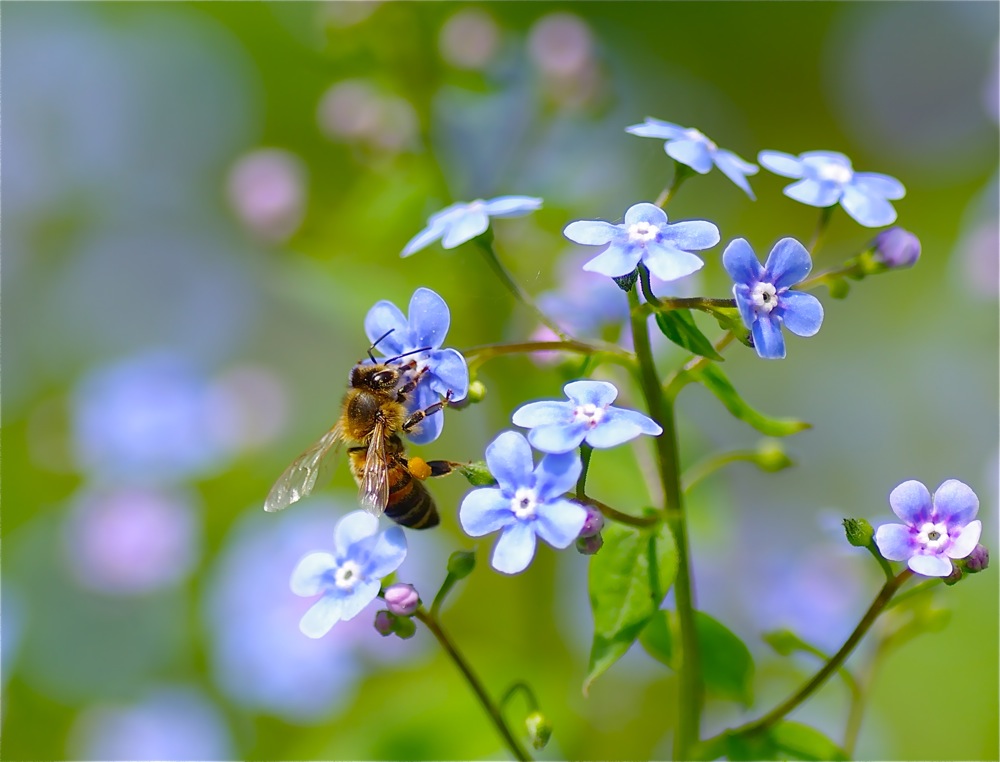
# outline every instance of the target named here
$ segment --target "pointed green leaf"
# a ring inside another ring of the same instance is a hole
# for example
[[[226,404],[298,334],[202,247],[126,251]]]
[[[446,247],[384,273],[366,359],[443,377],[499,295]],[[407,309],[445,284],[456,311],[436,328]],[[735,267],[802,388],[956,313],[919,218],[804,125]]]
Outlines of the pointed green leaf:
[[[689,309],[677,309],[655,313],[656,322],[662,333],[671,341],[694,354],[719,362],[725,360],[714,348],[711,342],[701,331],[697,326]]]
[[[809,423],[794,419],[768,417],[749,406],[739,395],[735,388],[718,366],[711,364],[708,364],[694,372],[695,376],[709,391],[713,393],[732,414],[758,431],[769,436],[787,436],[811,427]]]
[[[848,756],[838,745],[816,729],[798,722],[782,721],[768,731],[770,739],[781,754],[781,759],[816,761],[829,760],[848,760]]]
[[[654,616],[663,597],[673,583],[677,568],[677,555],[673,537],[663,524],[654,530],[637,528],[612,523],[603,530],[604,546],[592,559],[589,572],[589,591],[594,620],[594,634],[588,670],[582,689],[586,695],[591,684],[628,650],[648,621]]]

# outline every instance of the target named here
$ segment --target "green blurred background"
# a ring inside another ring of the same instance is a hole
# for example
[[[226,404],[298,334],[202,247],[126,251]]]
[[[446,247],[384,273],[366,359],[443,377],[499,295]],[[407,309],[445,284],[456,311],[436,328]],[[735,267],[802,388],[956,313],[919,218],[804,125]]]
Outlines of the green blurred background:
[[[858,170],[890,173],[907,185],[898,220],[923,240],[918,267],[863,282],[842,302],[827,298],[824,329],[810,341],[790,338],[787,361],[767,364],[739,346],[729,350],[725,369],[747,400],[768,413],[806,418],[815,428],[785,442],[798,466],[771,476],[737,465],[693,493],[690,502],[698,604],[742,635],[757,658],[757,709],[711,701],[706,733],[756,715],[793,690],[815,665],[770,655],[759,634],[784,625],[835,649],[878,589],[880,572],[864,553],[847,547],[837,525],[843,515],[890,521],[887,493],[903,479],[966,481],[980,494],[985,543],[996,549],[998,482],[997,4],[991,3],[412,3],[6,4],[3,10],[3,224],[2,755],[5,759],[503,758],[500,742],[456,672],[424,630],[410,641],[382,640],[370,627],[374,606],[316,643],[299,634],[296,623],[308,604],[287,591],[288,574],[302,553],[329,546],[334,521],[356,505],[346,466],[326,491],[280,515],[263,515],[262,498],[286,464],[333,422],[349,368],[365,351],[363,315],[380,298],[404,307],[418,285],[438,290],[452,308],[451,347],[524,339],[538,328],[468,247],[397,255],[429,214],[456,200],[504,194],[541,195],[542,212],[496,224],[499,254],[529,292],[567,300],[585,314],[601,279],[578,271],[581,253],[559,235],[569,219],[618,218],[631,203],[654,198],[671,176],[661,143],[623,133],[649,115],[697,128],[749,161],[761,150],[843,150]],[[456,476],[431,486],[445,515],[439,531],[414,536],[400,574],[431,598],[452,549],[477,547],[480,566],[453,596],[443,620],[496,696],[516,677],[530,680],[556,731],[542,758],[661,758],[669,756],[674,677],[635,651],[581,696],[590,636],[585,557],[542,547],[526,573],[508,579],[488,569],[489,539],[475,543],[458,530],[455,507],[466,489]],[[936,594],[935,606],[953,610],[949,624],[892,652],[878,670],[857,751],[859,758],[992,759],[998,758],[998,585],[993,569]],[[764,172],[752,179],[756,203],[715,172],[689,181],[669,208],[671,218],[711,218],[727,240],[746,236],[762,257],[778,237],[809,238],[818,214],[780,195],[787,181]],[[444,435],[421,455],[475,459],[524,400],[555,396],[575,368],[507,357],[484,367],[485,402],[447,415]],[[759,440],[699,388],[680,396],[683,463]],[[649,501],[641,471],[652,457],[648,441],[594,458],[594,495],[630,511]],[[833,683],[793,716],[841,739],[847,710],[844,685]],[[862,249],[872,236],[837,209],[816,266],[831,267]],[[720,245],[687,293],[727,295]],[[604,369],[636,406],[637,391]],[[661,346],[664,370],[682,356]]]

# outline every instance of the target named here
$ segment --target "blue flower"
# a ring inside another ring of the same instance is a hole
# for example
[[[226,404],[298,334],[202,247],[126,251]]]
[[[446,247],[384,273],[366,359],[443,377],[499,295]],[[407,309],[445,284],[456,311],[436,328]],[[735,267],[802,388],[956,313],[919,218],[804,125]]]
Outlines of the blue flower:
[[[697,129],[686,129],[675,124],[649,117],[643,123],[627,127],[626,132],[634,135],[665,140],[664,151],[676,161],[689,167],[700,174],[707,174],[714,165],[752,199],[755,197],[745,176],[756,174],[760,170],[757,166],[744,160],[732,152],[718,147],[715,143]]]
[[[585,441],[592,447],[599,449],[615,447],[642,434],[657,435],[662,434],[662,428],[650,418],[638,412],[610,406],[619,393],[614,385],[605,381],[581,380],[567,383],[563,389],[570,401],[541,401],[529,403],[516,410],[511,420],[515,425],[531,429],[527,439],[534,448],[547,453],[563,453],[572,450]]]
[[[587,512],[583,507],[563,497],[565,493],[574,487],[581,471],[581,462],[577,452],[543,456],[537,467],[533,467],[531,448],[525,438],[519,433],[508,431],[499,435],[486,449],[487,466],[500,486],[480,488],[468,493],[460,507],[459,518],[464,531],[475,538],[501,529],[501,534],[495,546],[491,563],[496,570],[508,574],[522,572],[534,557],[537,536],[554,547],[564,549],[574,542],[586,522]]]
[[[846,212],[859,223],[867,227],[879,227],[894,222],[897,215],[889,201],[904,198],[905,187],[895,178],[882,174],[853,171],[850,159],[841,153],[825,151],[813,151],[802,153],[798,157],[782,152],[765,150],[758,153],[758,160],[765,168],[778,175],[800,179],[783,190],[786,196],[811,206],[828,207],[839,202]]]
[[[738,237],[728,245],[723,255],[724,267],[735,282],[733,292],[744,323],[751,330],[755,348],[759,356],[766,359],[780,359],[785,357],[785,347],[781,327],[782,323],[793,333],[800,336],[812,336],[820,329],[824,313],[821,303],[813,296],[803,292],[790,290],[791,286],[803,280],[812,267],[811,259],[805,247],[794,238],[783,238],[775,244],[763,268],[746,240]]]
[[[417,386],[406,402],[408,411],[422,410],[437,402],[450,392],[452,401],[463,400],[468,393],[469,375],[465,358],[455,349],[441,347],[450,325],[450,314],[447,304],[438,294],[427,288],[419,288],[414,292],[409,305],[409,319],[391,302],[383,300],[372,307],[365,319],[365,330],[370,341],[374,342],[381,338],[376,348],[387,357],[394,357],[420,349],[427,349],[406,358],[416,363],[414,373],[419,379]],[[416,444],[426,444],[437,439],[443,427],[443,415],[436,414],[429,416],[407,436]]]
[[[488,200],[479,199],[466,203],[462,202],[454,204],[432,215],[428,220],[428,225],[408,242],[400,255],[406,257],[424,248],[435,240],[441,239],[444,249],[452,249],[479,236],[489,228],[490,218],[498,218],[522,216],[541,208],[542,199],[528,196],[503,196]]]
[[[980,501],[970,487],[957,480],[951,479],[942,483],[932,497],[925,485],[913,479],[897,486],[890,494],[889,501],[894,513],[906,523],[881,525],[875,532],[875,541],[881,554],[888,560],[905,561],[911,570],[924,576],[943,577],[950,575],[953,567],[951,560],[964,558],[970,555],[976,547],[981,535],[982,522],[974,519],[978,511]]]
[[[301,618],[300,629],[307,637],[318,638],[326,634],[338,621],[352,619],[377,596],[381,586],[381,579],[397,569],[406,556],[406,541],[401,527],[394,526],[382,533],[378,533],[378,519],[365,511],[354,511],[338,522],[334,532],[334,553],[314,552],[304,557],[293,571],[290,587],[295,594],[306,597],[317,595],[323,596]]]
[[[720,239],[718,228],[712,222],[697,220],[668,224],[666,213],[654,204],[642,202],[634,205],[627,210],[622,225],[599,220],[584,220],[571,222],[564,230],[564,235],[570,240],[580,244],[608,246],[603,252],[585,264],[583,269],[612,277],[619,277],[632,273],[641,261],[661,280],[672,281],[694,273],[703,266],[704,262],[690,251],[707,249],[716,245]]]

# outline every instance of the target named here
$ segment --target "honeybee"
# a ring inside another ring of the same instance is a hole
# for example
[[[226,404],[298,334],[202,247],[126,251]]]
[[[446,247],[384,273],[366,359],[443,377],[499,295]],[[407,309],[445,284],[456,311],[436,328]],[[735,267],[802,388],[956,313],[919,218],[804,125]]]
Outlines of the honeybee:
[[[448,461],[425,461],[419,458],[407,458],[404,445],[399,435],[414,428],[426,417],[442,410],[451,400],[450,390],[443,400],[408,415],[405,405],[407,395],[415,389],[423,372],[417,369],[415,361],[397,364],[403,357],[425,351],[421,349],[378,363],[370,352],[388,333],[374,343],[367,352],[372,363],[358,363],[350,373],[348,390],[342,401],[341,416],[333,427],[289,465],[273,486],[265,500],[264,511],[279,511],[308,495],[325,479],[336,460],[335,456],[345,442],[357,443],[348,448],[351,470],[359,489],[359,501],[363,508],[377,516],[384,513],[397,523],[413,529],[431,528],[439,523],[439,517],[432,497],[421,480],[450,473],[453,465]]]

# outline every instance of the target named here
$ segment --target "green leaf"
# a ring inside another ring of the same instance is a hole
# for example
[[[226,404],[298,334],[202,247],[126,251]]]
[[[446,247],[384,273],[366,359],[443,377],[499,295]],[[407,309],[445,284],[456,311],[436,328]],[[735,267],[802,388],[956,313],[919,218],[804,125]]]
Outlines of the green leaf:
[[[677,568],[677,553],[673,538],[665,524],[653,529],[639,530],[633,527],[612,523],[603,530],[604,543],[601,552],[592,557],[589,573],[589,591],[594,620],[594,635],[587,674],[583,686],[585,696],[591,684],[628,650],[658,609],[658,605],[675,579]]]
[[[794,419],[768,417],[749,406],[739,395],[724,373],[716,365],[708,364],[694,372],[696,379],[712,392],[733,415],[758,431],[769,436],[787,436],[812,427],[809,423]]]
[[[716,619],[700,611],[695,611],[695,623],[704,683],[706,691],[720,698],[738,701],[747,706],[752,704],[752,688],[754,664],[750,651],[740,638]],[[675,611],[660,610],[640,634],[640,642],[649,654],[675,671],[679,666],[679,655],[673,645],[680,641],[679,622]]]
[[[782,721],[769,730],[768,734],[773,744],[782,754],[781,759],[802,760],[847,760],[848,756],[839,746],[818,730],[798,722]]]
[[[701,331],[697,326],[689,309],[678,309],[655,313],[656,322],[662,333],[671,341],[694,354],[719,362],[725,361],[723,357],[715,350],[711,342]]]

